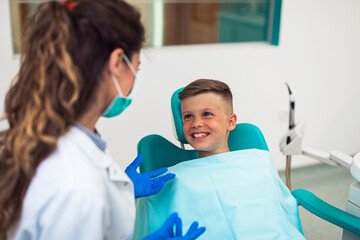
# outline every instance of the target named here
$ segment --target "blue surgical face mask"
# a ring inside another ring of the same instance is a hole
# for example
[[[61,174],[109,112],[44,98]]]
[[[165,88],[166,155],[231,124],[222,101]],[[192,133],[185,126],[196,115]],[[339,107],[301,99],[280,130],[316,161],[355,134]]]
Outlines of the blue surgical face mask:
[[[127,97],[125,97],[115,76],[112,72],[111,77],[119,95],[115,97],[112,102],[101,116],[108,118],[114,117],[122,113],[131,103],[136,91],[137,87],[136,72],[127,56],[125,54],[123,57],[130,70],[133,74],[135,79],[134,78],[134,83],[132,89],[130,93]]]

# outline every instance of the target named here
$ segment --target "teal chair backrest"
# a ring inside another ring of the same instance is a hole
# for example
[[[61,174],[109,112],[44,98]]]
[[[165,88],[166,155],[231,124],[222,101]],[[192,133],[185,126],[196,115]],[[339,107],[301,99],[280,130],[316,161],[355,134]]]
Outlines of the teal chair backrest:
[[[142,153],[144,158],[142,163],[140,166],[140,172],[148,172],[163,167],[169,167],[181,162],[197,158],[198,154],[196,150],[188,150],[178,147],[161,136],[154,134],[142,138],[138,144],[138,153]],[[259,128],[254,125],[247,123],[239,123],[234,130],[230,132],[228,142],[230,151],[249,149],[269,150],[263,135]],[[184,89],[181,88],[174,92],[171,98],[171,107],[173,116],[175,131],[177,139],[180,143],[187,144],[186,140],[183,133],[182,117],[181,112],[181,102],[178,97],[178,93]]]

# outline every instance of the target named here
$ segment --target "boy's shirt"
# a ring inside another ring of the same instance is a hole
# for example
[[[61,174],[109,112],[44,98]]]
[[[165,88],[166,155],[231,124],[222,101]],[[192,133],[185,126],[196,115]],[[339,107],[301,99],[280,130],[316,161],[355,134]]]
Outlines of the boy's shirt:
[[[305,239],[303,235],[296,201],[279,177],[271,156],[268,151],[252,149],[224,153],[180,163],[169,168],[169,172],[175,173],[177,177],[166,185],[157,195],[139,199],[137,203],[137,213],[134,239],[141,239],[148,234],[153,232],[163,225],[169,214],[173,212],[178,212],[183,224],[183,230],[187,230],[194,219],[198,221],[200,225],[206,227],[206,232],[198,238],[201,239]]]

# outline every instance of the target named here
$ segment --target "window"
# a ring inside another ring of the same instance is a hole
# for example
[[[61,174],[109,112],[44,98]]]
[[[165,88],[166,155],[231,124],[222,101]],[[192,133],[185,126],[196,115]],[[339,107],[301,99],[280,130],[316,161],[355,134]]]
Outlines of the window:
[[[142,13],[142,21],[146,30],[146,40],[145,45],[158,47],[161,46],[194,44],[248,42],[257,41],[269,42],[274,45],[278,45],[279,37],[281,4],[283,0],[127,0],[132,4]],[[19,52],[21,29],[28,17],[36,8],[41,1],[30,0],[26,1],[10,1],[12,21],[13,46],[15,54]]]
[[[10,0],[10,9],[11,17],[12,31],[13,49],[14,53],[19,53],[20,49],[21,34],[23,26],[27,20],[28,16],[36,9],[39,3],[40,2],[34,3],[30,1],[26,2],[14,1]]]

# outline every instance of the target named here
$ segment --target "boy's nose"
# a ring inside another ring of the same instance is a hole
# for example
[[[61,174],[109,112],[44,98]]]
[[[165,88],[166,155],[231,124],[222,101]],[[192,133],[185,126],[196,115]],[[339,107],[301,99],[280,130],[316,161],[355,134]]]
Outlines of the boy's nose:
[[[198,128],[203,126],[203,121],[199,118],[194,118],[194,119],[191,126],[193,128]]]

